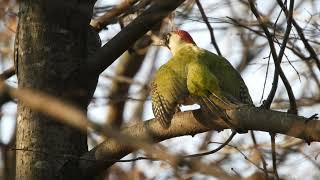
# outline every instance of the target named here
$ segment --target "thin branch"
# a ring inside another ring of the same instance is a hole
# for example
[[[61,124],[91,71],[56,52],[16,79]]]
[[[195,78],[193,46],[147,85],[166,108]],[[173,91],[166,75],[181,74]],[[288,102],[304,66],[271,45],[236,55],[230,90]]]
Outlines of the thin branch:
[[[320,72],[320,61],[317,54],[309,43],[307,38],[306,40],[303,30],[293,18],[292,23],[293,25],[297,31],[299,36],[300,36],[301,40],[310,54],[310,56],[314,59],[317,66]],[[277,1],[281,8],[285,13],[288,19],[288,15],[290,18],[290,9],[289,12],[281,0],[277,0]],[[291,15],[292,17],[292,12]]]
[[[270,56],[269,56],[267,64],[267,67],[264,80],[263,89],[261,97],[260,102],[262,102],[264,95],[267,81],[268,77],[269,70],[270,64]]]
[[[320,166],[318,162],[316,161],[317,160],[312,158],[314,157],[311,157],[307,154],[300,148],[299,150],[294,149],[290,149],[290,150],[295,151],[301,154],[307,159],[319,170],[320,170]]]
[[[121,3],[115,6],[110,10],[101,16],[91,21],[93,22],[89,23],[94,27],[96,31],[100,31],[108,25],[115,22],[117,19],[117,17],[126,11],[135,4],[139,0],[123,0]]]
[[[263,155],[260,149],[259,150],[259,146],[258,146],[254,132],[255,131],[250,131],[251,138],[253,142],[255,150],[257,151],[262,162],[263,167],[263,171],[265,175],[265,179],[269,179],[268,173],[267,164]]]
[[[269,69],[270,65],[270,53],[271,53],[270,51],[268,58],[267,68],[266,70],[264,83],[263,87],[263,91],[262,93],[260,102],[262,101],[264,96],[266,85],[267,80],[268,76]],[[273,97],[275,93],[277,88],[278,80],[278,74],[273,76],[275,77],[274,78],[273,83],[277,85],[272,86],[272,90],[270,91],[269,96],[272,94]],[[274,24],[273,27],[273,34],[275,35],[276,33],[277,23],[281,15],[282,11],[283,10],[281,10],[278,15],[275,22],[272,24]],[[276,37],[275,36],[271,39],[274,41],[276,40],[277,43],[279,43]],[[264,104],[267,104],[267,102],[264,102]],[[276,71],[273,73],[276,74]],[[274,5],[276,6],[276,2]],[[270,14],[269,15],[270,17]]]
[[[238,176],[241,177],[241,175],[233,168],[230,169]]]
[[[255,166],[255,167],[263,172],[266,171],[262,168],[258,166],[260,165],[258,165],[245,155],[238,147],[228,144],[225,146],[231,147],[240,153],[246,161],[250,162],[251,164]],[[211,142],[209,143],[221,144],[223,143],[217,142]]]
[[[299,99],[296,100],[297,104],[299,107],[304,106],[310,106],[314,105],[318,103],[320,103],[320,97],[316,96],[312,96],[310,97],[303,97]],[[278,109],[284,109],[288,107],[289,101],[284,99],[275,99],[274,103],[273,103],[272,107]]]
[[[97,96],[99,97],[94,97],[93,100],[100,99],[98,98],[102,99],[106,99],[111,100],[115,102],[121,102],[129,100],[132,101],[137,101],[141,102],[148,101],[152,100],[149,98],[144,99],[142,98],[136,98],[128,96],[120,96],[116,97],[112,96]]]
[[[0,78],[1,80],[5,80],[9,78],[14,75],[15,75],[15,69],[13,66],[9,68],[4,71],[0,74]]]
[[[305,60],[311,74],[311,75],[315,81],[318,87],[320,88],[320,82],[318,78],[314,72],[313,71],[312,66],[310,62],[311,57],[307,57],[303,54],[302,54],[300,49],[297,48],[299,47],[294,46],[293,42],[289,42],[291,41],[287,42],[292,46],[287,46],[286,48],[291,50],[294,54],[303,60]],[[253,32],[258,35],[263,37],[267,37],[259,31],[253,29],[248,26],[247,26],[240,22],[235,19],[234,19],[230,17],[226,17],[232,21],[231,24],[242,27],[249,30],[249,31]],[[280,43],[277,41],[273,41],[278,44]],[[300,74],[298,73],[297,73],[298,75]],[[310,39],[309,41],[311,41]]]
[[[289,10],[289,14],[287,18],[287,27],[285,33],[284,38],[281,45],[280,50],[278,57],[278,59],[279,63],[280,63],[284,54],[285,48],[286,50],[286,46],[292,27],[293,15],[294,1],[295,0],[290,0]],[[286,78],[282,78],[282,80],[286,88],[290,102],[290,107],[289,112],[296,114],[297,112],[297,108],[294,95],[292,91],[292,89],[289,83]],[[274,74],[277,75],[278,77],[278,74]],[[275,72],[277,72],[276,70]]]
[[[208,19],[204,10],[200,1],[201,0],[195,0],[198,8],[201,14],[202,18],[207,26],[208,29],[210,33],[211,41],[211,42],[215,48],[218,55],[221,56],[222,56],[222,55],[219,48],[214,35],[214,30],[209,21],[208,20]]]
[[[277,180],[279,180],[280,179],[278,174],[277,167],[277,163],[276,152],[275,148],[276,150],[275,139],[275,135],[274,133],[270,133],[271,141],[272,157],[273,169],[274,175],[276,179]]]
[[[138,81],[135,80],[131,77],[126,76],[117,74],[118,75],[114,75],[102,74],[101,77],[102,77],[113,80],[118,81],[120,83],[126,83],[132,85],[130,84],[138,85],[143,87],[147,87],[147,85],[145,83]]]
[[[35,150],[31,149],[23,148],[8,148],[8,150],[13,151],[22,151],[36,153],[45,155],[49,157],[52,157],[60,159],[69,160],[79,160],[90,161],[99,163],[104,162],[131,162],[141,160],[159,161],[161,161],[161,159],[154,158],[148,157],[138,157],[130,159],[109,159],[101,160],[82,158],[77,156],[73,154],[54,154],[44,151]]]
[[[248,0],[251,10],[257,19],[265,34],[267,38],[270,47],[271,53],[272,56],[275,64],[275,73],[274,80],[272,86],[272,88],[266,101],[265,101],[263,106],[266,108],[270,108],[270,106],[275,94],[275,92],[278,86],[278,79],[276,75],[278,75],[279,74],[286,88],[289,97],[293,102],[292,108],[293,106],[292,112],[296,112],[296,107],[294,110],[294,102],[295,100],[293,92],[289,82],[286,77],[280,65],[283,54],[283,52],[278,54],[280,55],[278,56],[277,56],[273,41],[272,39],[273,39],[264,21],[260,16],[258,11],[255,6],[253,0]],[[285,48],[286,42],[288,41],[283,41],[284,48]],[[293,1],[290,1],[290,5],[291,3],[293,8]],[[291,28],[290,28],[288,33],[290,33]]]
[[[238,132],[233,131],[232,133],[226,141],[217,148],[213,150],[201,153],[193,154],[185,156],[182,157],[186,158],[191,158],[203,156],[212,154],[217,152],[223,148],[230,143],[233,138],[237,133]]]

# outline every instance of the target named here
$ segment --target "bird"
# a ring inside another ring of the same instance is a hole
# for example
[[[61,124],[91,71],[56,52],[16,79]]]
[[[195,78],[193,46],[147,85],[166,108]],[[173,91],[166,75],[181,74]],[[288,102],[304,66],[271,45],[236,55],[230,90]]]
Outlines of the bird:
[[[157,70],[151,83],[151,91],[152,109],[156,119],[158,120],[163,128],[169,129],[173,116],[179,107],[183,105],[199,104],[201,110],[208,113],[217,115],[228,121],[226,110],[235,108],[242,104],[253,105],[253,103],[247,87],[239,72],[233,67],[227,59],[197,46],[197,45],[191,36],[187,31],[178,29],[166,34],[157,45],[165,46],[172,52],[172,57]]]

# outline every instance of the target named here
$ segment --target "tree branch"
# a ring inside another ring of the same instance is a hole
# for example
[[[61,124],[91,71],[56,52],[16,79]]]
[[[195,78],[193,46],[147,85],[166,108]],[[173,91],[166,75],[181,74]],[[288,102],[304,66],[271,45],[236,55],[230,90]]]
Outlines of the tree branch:
[[[272,36],[267,27],[264,20],[263,20],[255,6],[253,0],[248,0],[252,13],[254,14],[265,34],[269,44],[271,52],[275,65],[275,69],[273,82],[272,87],[266,101],[263,103],[263,107],[268,108],[270,108],[273,99],[278,86],[278,76],[279,74],[284,84],[291,102],[295,103],[290,107],[294,108],[290,111],[294,111],[296,112],[295,98],[291,88],[290,84],[285,75],[280,65],[287,40],[284,39],[283,43],[281,46],[282,52],[279,53],[279,56],[277,56],[276,50],[274,45]],[[292,18],[293,17],[289,18],[287,23],[289,28],[287,28],[286,34],[289,35],[291,28],[291,24]],[[293,3],[292,6],[293,8]]]
[[[168,0],[161,1],[154,1],[150,8],[145,11],[121,31],[99,50],[83,68],[86,68],[88,73],[94,77],[95,77],[105,70],[108,67],[123,53],[137,40],[154,26],[185,1],[183,0],[172,1]]]
[[[306,140],[307,141],[320,141],[320,121],[310,120],[307,118],[286,113],[252,107],[244,107],[237,110],[232,110],[227,112],[235,125],[247,129],[284,134]],[[166,130],[161,127],[157,120],[153,119],[135,124],[135,125],[122,129],[121,133],[139,139],[143,139],[147,138],[152,139],[156,143],[170,138],[187,135],[193,135],[212,130],[220,131],[229,127],[220,119],[207,118],[202,114],[200,110],[177,113],[173,119],[170,128]],[[90,161],[80,160],[79,164],[81,172],[86,172],[91,175],[101,171],[113,165],[117,161],[103,161],[105,160],[120,159],[135,150],[127,145],[112,139],[107,139],[105,141],[81,157],[81,159],[93,159],[97,161]]]
[[[93,22],[90,23],[92,27],[93,26],[96,31],[100,31],[108,25],[116,21],[119,15],[120,15],[126,11],[135,4],[138,0],[124,0],[119,4],[115,6],[110,10],[101,16],[91,21]]]
[[[9,78],[14,75],[15,75],[15,69],[13,66],[9,68],[4,71],[0,74],[0,79],[5,80]]]
[[[219,56],[222,56],[221,52],[216,41],[214,34],[214,30],[209,21],[207,17],[200,1],[201,0],[196,0],[196,3],[201,14],[202,18],[207,26],[208,29],[210,34],[211,39],[211,43],[212,43],[216,51]]]
[[[294,19],[292,19],[292,23],[301,39],[305,47],[308,51],[310,53],[310,57],[312,57],[315,61],[316,64],[318,68],[319,71],[320,69],[320,61],[317,54],[310,44],[309,44],[308,40],[305,36],[303,30]],[[287,17],[287,19],[289,15],[290,17],[290,13],[284,5],[282,1],[281,0],[277,0],[277,1],[281,8],[285,13],[285,14]]]

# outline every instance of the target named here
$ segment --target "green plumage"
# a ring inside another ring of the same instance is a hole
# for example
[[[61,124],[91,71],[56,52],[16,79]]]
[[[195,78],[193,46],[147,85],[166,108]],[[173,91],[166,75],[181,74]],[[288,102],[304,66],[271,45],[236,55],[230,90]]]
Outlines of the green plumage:
[[[216,114],[222,114],[224,110],[232,108],[240,104],[253,104],[247,88],[243,80],[240,75],[225,58],[200,48],[193,44],[186,43],[174,53],[173,57],[165,64],[160,67],[156,74],[152,83],[152,90],[151,94],[152,100],[152,108],[156,118],[158,119],[163,127],[168,128],[170,125],[171,120],[176,110],[177,106],[193,103],[197,103],[206,111],[212,112]]]

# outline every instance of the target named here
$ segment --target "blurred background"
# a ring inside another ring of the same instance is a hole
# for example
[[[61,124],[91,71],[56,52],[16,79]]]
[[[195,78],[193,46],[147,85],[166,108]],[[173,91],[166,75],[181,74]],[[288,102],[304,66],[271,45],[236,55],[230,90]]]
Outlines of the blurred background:
[[[116,128],[126,127],[136,122],[153,118],[149,93],[149,85],[155,71],[172,56],[167,48],[150,46],[150,34],[157,35],[173,26],[188,31],[198,46],[217,53],[217,46],[223,57],[224,55],[241,74],[248,87],[255,105],[259,107],[267,97],[272,86],[274,70],[274,63],[266,36],[252,12],[247,1],[243,0],[231,0],[199,1],[204,12],[199,11],[199,4],[194,0],[188,0],[160,25],[137,42],[101,75],[94,97],[88,108],[88,116],[99,123],[110,125]],[[320,1],[312,0],[296,0],[293,13],[293,18],[298,27],[293,26],[288,39],[281,66],[293,90],[298,108],[298,114],[307,117],[319,112],[320,108],[320,72],[320,68],[317,64],[317,59],[320,52]],[[225,148],[214,154],[200,157],[202,161],[222,170],[228,174],[236,174],[247,178],[264,177],[261,169],[264,165],[267,169],[272,170],[271,146],[269,133],[263,132],[255,132],[255,137],[249,134],[237,135]],[[320,162],[318,158],[320,147],[318,143],[307,144],[301,140],[281,135],[276,135],[276,150],[279,176],[285,179],[320,179]],[[91,25],[98,30],[103,44],[107,42],[124,27],[144,10],[148,8],[151,0],[120,0],[98,0],[95,6]],[[186,169],[177,171],[164,162],[159,161],[142,160],[130,162],[118,162],[106,174],[106,178],[113,179],[216,179]],[[0,0],[0,70],[4,71],[13,65],[13,50],[15,31],[18,19],[18,0]],[[192,136],[180,137],[168,140],[161,143],[169,152],[186,155],[213,149],[220,145],[214,142],[224,142],[232,132],[228,130],[220,132],[209,132]],[[271,33],[276,51],[279,52],[287,26],[287,19],[276,0],[272,1],[256,0],[255,4],[264,22]],[[1,161],[5,162],[6,147],[14,142],[16,109],[16,104],[12,101],[1,108],[0,137],[3,151]],[[286,89],[279,79],[278,89],[270,109],[285,111],[289,110],[289,102]],[[90,149],[104,140],[99,135],[93,132],[88,136]],[[96,26],[103,16],[119,11],[102,27]],[[142,151],[128,155],[123,159],[145,156]],[[17,86],[16,76],[6,80],[10,85]],[[306,48],[306,40],[315,53],[310,53],[310,48]],[[197,108],[197,106],[184,107],[184,110]],[[4,163],[0,163],[0,167],[5,171]],[[289,2],[283,1],[285,5],[289,6]],[[213,28],[211,32],[207,22]]]

